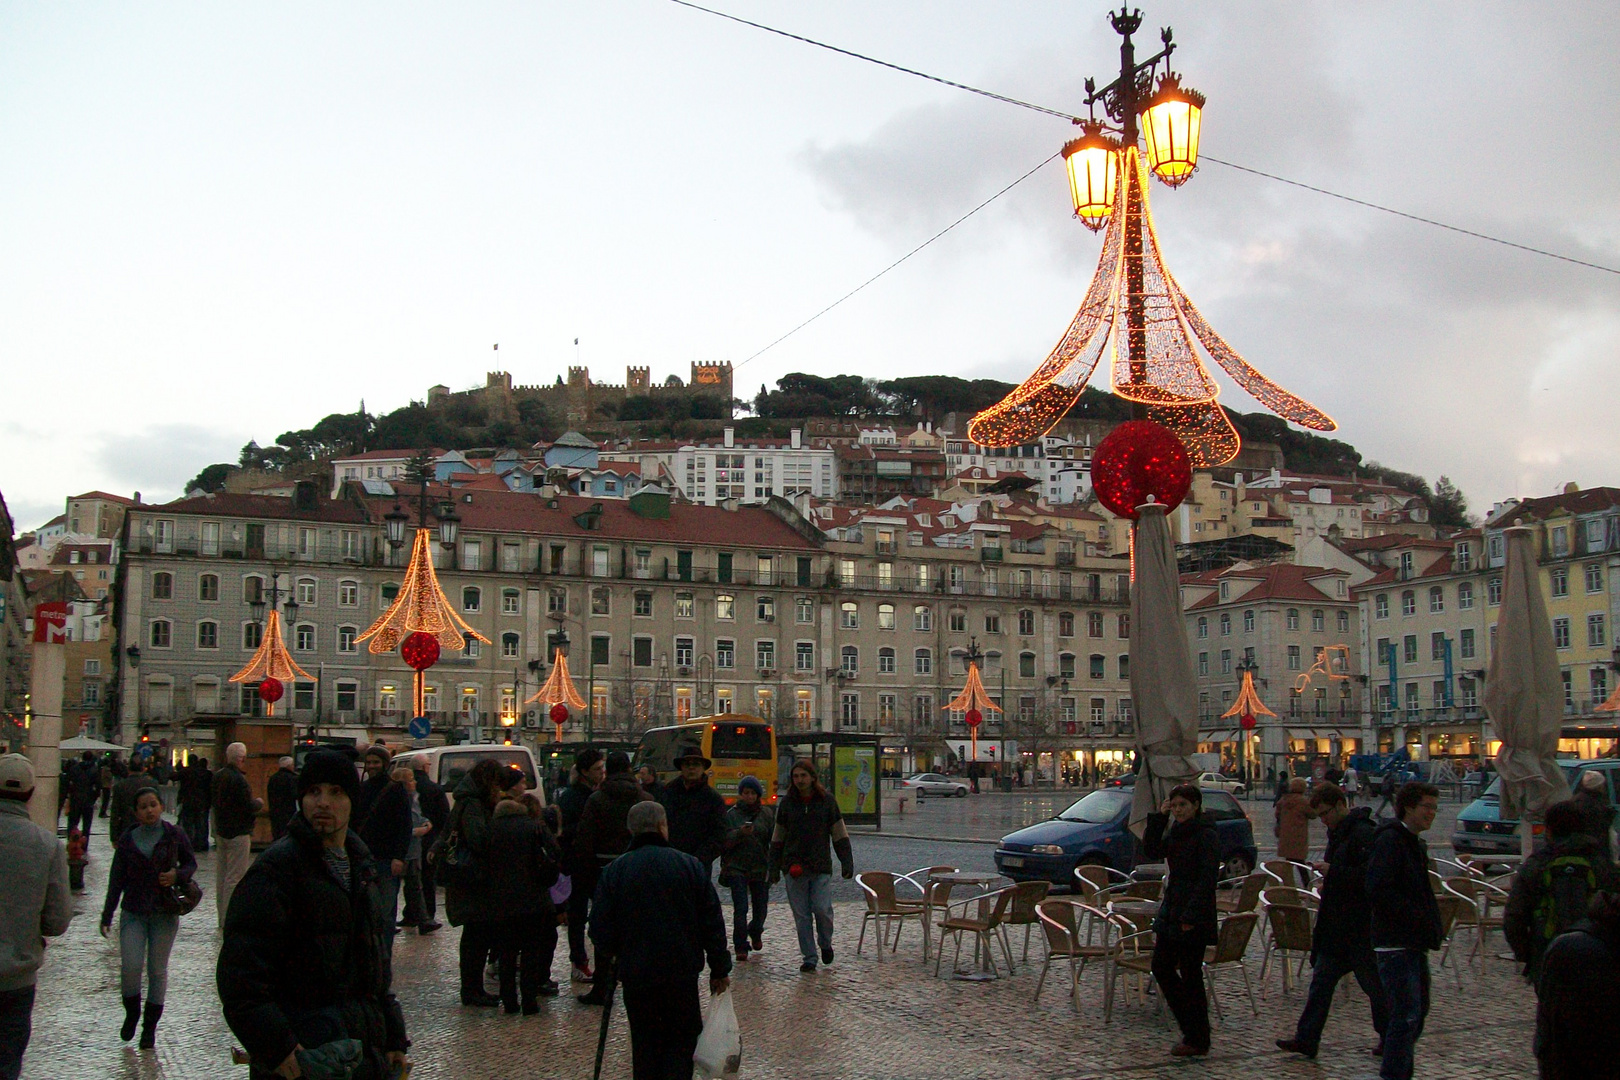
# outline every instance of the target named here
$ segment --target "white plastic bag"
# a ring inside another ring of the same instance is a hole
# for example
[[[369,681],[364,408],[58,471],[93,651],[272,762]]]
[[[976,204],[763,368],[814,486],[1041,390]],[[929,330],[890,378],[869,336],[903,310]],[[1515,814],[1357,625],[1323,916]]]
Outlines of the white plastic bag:
[[[740,1030],[731,995],[729,991],[712,997],[704,1025],[694,1055],[694,1080],[734,1080],[738,1077],[742,1050]]]

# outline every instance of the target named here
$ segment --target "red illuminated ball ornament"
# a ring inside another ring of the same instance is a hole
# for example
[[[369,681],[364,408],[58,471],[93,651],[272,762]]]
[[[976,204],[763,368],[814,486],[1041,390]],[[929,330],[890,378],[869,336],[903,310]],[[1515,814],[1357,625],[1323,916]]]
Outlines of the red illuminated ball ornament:
[[[979,709],[970,709],[966,711],[964,718],[965,723],[971,728],[975,728],[981,724],[983,718],[982,713]]]
[[[549,712],[549,716],[552,722],[559,726],[563,725],[568,719],[568,711],[567,706],[561,703],[557,703],[552,706]]]
[[[1257,720],[1254,714],[1247,711],[1240,716],[1240,725],[1242,729],[1246,731],[1253,730],[1257,725]]]
[[[434,665],[440,657],[440,646],[436,636],[418,631],[407,636],[401,645],[401,655],[406,664],[414,670],[422,671]]]
[[[1132,520],[1138,517],[1138,507],[1149,501],[1149,496],[1169,510],[1179,505],[1189,491],[1192,477],[1190,458],[1180,439],[1170,429],[1151,421],[1130,421],[1117,426],[1096,448],[1091,465],[1092,483],[1100,502],[1114,513]]]
[[[284,693],[284,686],[280,680],[273,678],[265,678],[259,683],[258,694],[264,702],[272,704],[281,699]]]

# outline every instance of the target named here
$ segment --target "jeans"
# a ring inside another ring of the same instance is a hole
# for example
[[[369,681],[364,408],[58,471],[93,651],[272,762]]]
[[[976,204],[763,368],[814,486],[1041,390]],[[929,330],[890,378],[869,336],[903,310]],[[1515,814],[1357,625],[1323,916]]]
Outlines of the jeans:
[[[734,911],[734,948],[740,955],[751,951],[751,937],[762,936],[766,915],[769,887],[765,881],[734,880],[730,885]]]
[[[1429,1008],[1430,976],[1427,951],[1404,949],[1377,953],[1377,965],[1388,1006],[1389,1016],[1384,1038],[1384,1051],[1380,1073],[1382,1080],[1409,1080],[1413,1076],[1415,1045],[1421,1034]]]
[[[1342,955],[1322,951],[1318,953],[1306,1001],[1296,1029],[1295,1041],[1315,1052],[1319,1045],[1338,982],[1347,974],[1353,973],[1369,1000],[1375,1030],[1382,1040],[1388,1027],[1389,1013],[1375,955],[1365,950],[1358,954]]]
[[[631,1035],[634,1080],[690,1080],[693,1074],[693,1056],[703,1025],[697,979],[687,979],[677,982],[622,986],[622,995]]]
[[[831,873],[807,873],[797,879],[790,876],[784,878],[787,896],[794,918],[801,955],[806,964],[816,964],[818,957],[816,946],[818,939],[822,949],[832,949],[833,913],[831,897]],[[812,930],[812,915],[814,919],[814,934]]]
[[[404,908],[402,920],[405,924],[418,925],[432,920],[426,910],[422,885],[422,864],[420,859],[406,859],[405,864],[406,869],[400,880],[403,887]]]
[[[1201,1050],[1209,1048],[1211,1041],[1208,1005],[1202,974],[1205,946],[1197,938],[1194,943],[1175,941],[1160,937],[1153,951],[1151,967],[1153,976],[1163,993],[1165,1001],[1178,1022],[1184,1044]]]
[[[236,837],[217,837],[216,886],[216,902],[219,928],[223,928],[232,894],[252,862],[251,833]]]
[[[519,916],[500,920],[495,926],[496,950],[498,960],[500,997],[509,1010],[517,1007],[519,988],[524,1005],[536,1002],[541,984],[549,979],[557,942],[556,915],[548,908],[543,915]]]
[[[0,1080],[19,1080],[22,1061],[31,1035],[31,1014],[35,997],[35,986],[0,992]]]
[[[179,915],[162,913],[136,914],[126,910],[120,913],[121,994],[125,998],[141,997],[143,968],[146,973],[146,998],[151,1005],[161,1005],[165,1002],[169,960],[179,925]]]

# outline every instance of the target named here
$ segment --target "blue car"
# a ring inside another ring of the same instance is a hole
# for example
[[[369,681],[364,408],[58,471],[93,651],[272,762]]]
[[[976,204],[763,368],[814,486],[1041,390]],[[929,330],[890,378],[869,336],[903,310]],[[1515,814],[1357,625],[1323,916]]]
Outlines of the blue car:
[[[1482,856],[1520,854],[1522,841],[1516,833],[1518,821],[1501,819],[1500,778],[1493,780],[1482,794],[1459,813],[1452,841],[1453,850],[1459,855]],[[1616,782],[1620,779],[1620,759],[1598,759],[1586,761],[1560,763],[1566,779],[1572,790],[1586,771],[1597,770],[1606,776],[1611,806],[1615,803]]]
[[[993,857],[999,873],[1015,881],[1046,880],[1059,885],[1071,885],[1076,866],[1097,863],[1128,874],[1144,857],[1142,846],[1127,826],[1134,793],[1132,788],[1103,788],[1086,795],[1053,818],[1003,837]],[[1204,812],[1214,818],[1221,843],[1224,878],[1247,875],[1257,863],[1257,852],[1251,824],[1242,806],[1226,791],[1201,787]]]

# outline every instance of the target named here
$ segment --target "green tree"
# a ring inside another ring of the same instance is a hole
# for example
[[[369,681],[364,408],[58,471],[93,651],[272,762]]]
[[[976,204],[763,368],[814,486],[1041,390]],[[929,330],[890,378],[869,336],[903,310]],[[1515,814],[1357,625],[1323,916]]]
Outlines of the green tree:
[[[1447,476],[1441,475],[1435,483],[1432,497],[1429,502],[1432,524],[1442,528],[1468,528],[1472,523],[1469,516],[1466,497]]]
[[[239,466],[226,463],[216,463],[206,467],[186,485],[184,490],[188,492],[198,490],[205,492],[215,492],[223,489],[227,478],[232,474],[240,470]]]

